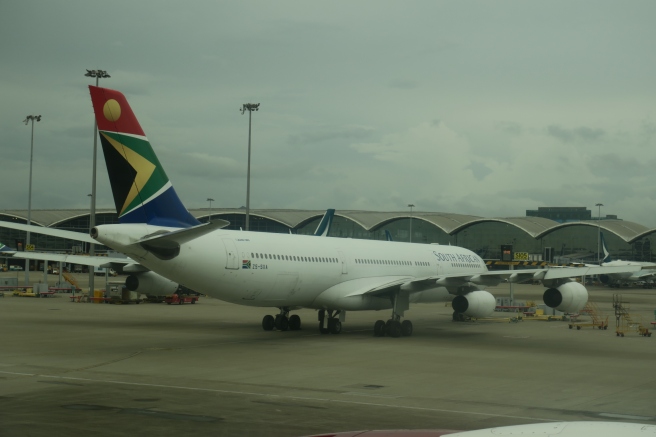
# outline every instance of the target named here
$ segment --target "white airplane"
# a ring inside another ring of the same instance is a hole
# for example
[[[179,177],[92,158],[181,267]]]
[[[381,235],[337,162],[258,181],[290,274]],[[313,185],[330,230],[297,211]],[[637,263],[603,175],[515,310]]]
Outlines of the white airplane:
[[[638,266],[640,270],[632,272],[611,273],[598,275],[602,283],[607,284],[611,287],[619,288],[620,286],[633,284],[637,282],[644,282],[644,288],[652,288],[656,277],[656,263],[616,260],[612,260],[611,256],[604,238],[603,233],[600,233],[601,243],[604,254],[602,262],[602,266],[613,267]]]
[[[636,423],[621,422],[579,421],[577,422],[554,422],[498,427],[467,431],[443,430],[381,430],[327,433],[313,435],[308,437],[429,437],[483,437],[494,436],[539,437],[645,437],[656,435],[656,426]]]
[[[235,304],[279,308],[277,316],[266,315],[261,326],[266,330],[295,330],[301,327],[300,317],[289,313],[298,308],[318,309],[319,332],[339,334],[347,311],[392,310],[388,321],[378,320],[373,327],[376,336],[412,335],[412,322],[401,319],[411,303],[452,300],[454,311],[472,317],[484,317],[493,311],[496,303],[492,294],[480,288],[497,284],[502,281],[521,282],[530,279],[538,280],[548,287],[544,295],[545,304],[565,312],[575,312],[583,308],[587,300],[587,289],[570,277],[592,274],[590,268],[507,271],[488,271],[482,259],[471,251],[460,247],[378,241],[224,230],[221,222],[201,224],[183,206],[123,94],[114,90],[90,86],[91,97],[120,224],[94,226],[90,235],[96,241],[128,256],[138,264],[170,280],[184,285],[198,292]],[[634,271],[637,267],[594,267],[595,273]]]

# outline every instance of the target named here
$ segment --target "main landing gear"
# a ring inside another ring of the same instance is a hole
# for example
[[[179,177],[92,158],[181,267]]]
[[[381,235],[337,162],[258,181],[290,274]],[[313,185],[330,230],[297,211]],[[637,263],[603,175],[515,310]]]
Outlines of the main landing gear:
[[[263,317],[262,324],[262,328],[266,331],[270,331],[276,329],[280,331],[295,330],[301,330],[301,318],[297,315],[289,316],[289,309],[285,308],[280,308],[280,312],[277,316],[267,315]]]
[[[337,334],[341,333],[342,327],[341,320],[340,322],[339,317],[340,311],[328,310],[328,316],[326,319],[326,310],[319,310],[318,314],[319,326],[319,330],[321,334]]]
[[[394,314],[392,318],[387,320],[387,322],[380,320],[376,321],[374,325],[374,336],[379,337],[387,336],[392,337],[411,336],[413,332],[413,326],[411,321],[409,320],[400,321],[400,316]]]
[[[413,332],[413,326],[411,321],[406,319],[402,323],[400,319],[404,315],[404,311],[409,309],[409,294],[406,292],[400,292],[392,295],[392,317],[386,321],[380,320],[376,321],[374,325],[374,336],[379,337],[387,336],[392,337],[411,336]]]

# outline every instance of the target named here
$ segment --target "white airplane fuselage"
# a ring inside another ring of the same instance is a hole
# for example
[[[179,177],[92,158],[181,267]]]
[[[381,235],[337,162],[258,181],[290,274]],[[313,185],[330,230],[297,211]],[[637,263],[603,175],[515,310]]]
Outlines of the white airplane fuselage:
[[[487,271],[484,261],[476,254],[462,247],[351,239],[219,230],[182,244],[178,255],[165,261],[133,243],[142,237],[163,229],[175,230],[144,225],[132,225],[127,235],[125,225],[104,225],[97,227],[99,242],[127,254],[138,262],[170,279],[197,291],[225,301],[243,305],[267,307],[294,307],[366,310],[391,308],[391,301],[383,297],[361,296],[351,299],[336,291],[331,294],[329,288],[346,281],[387,278],[391,281],[405,278],[409,280],[453,274],[469,274],[473,276]],[[445,288],[436,285],[411,294],[411,302],[430,302],[447,301],[453,298]]]

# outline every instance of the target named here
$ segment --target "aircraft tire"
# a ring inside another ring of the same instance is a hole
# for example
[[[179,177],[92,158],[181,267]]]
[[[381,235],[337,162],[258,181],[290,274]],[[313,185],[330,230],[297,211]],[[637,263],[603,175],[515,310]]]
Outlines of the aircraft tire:
[[[287,331],[289,328],[289,320],[286,316],[282,315],[277,315],[279,316],[276,316],[274,324],[275,324],[275,328],[281,331]]]
[[[392,321],[389,325],[386,330],[386,334],[391,337],[396,338],[400,337],[401,335],[401,323],[397,321]]]
[[[377,337],[383,337],[385,334],[385,323],[383,320],[379,320],[375,322],[374,327],[374,336]]]
[[[270,315],[265,315],[262,321],[262,327],[265,331],[269,331],[273,330],[275,326],[275,322],[274,317]]]
[[[300,330],[301,328],[301,321],[300,316],[296,315],[293,315],[289,317],[289,329],[292,330]]]
[[[401,327],[401,334],[404,336],[411,336],[413,332],[413,326],[411,321],[409,320],[404,320],[401,324],[400,329]]]
[[[342,330],[342,325],[339,319],[333,318],[329,319],[329,323],[328,324],[330,333],[333,334],[340,334]]]

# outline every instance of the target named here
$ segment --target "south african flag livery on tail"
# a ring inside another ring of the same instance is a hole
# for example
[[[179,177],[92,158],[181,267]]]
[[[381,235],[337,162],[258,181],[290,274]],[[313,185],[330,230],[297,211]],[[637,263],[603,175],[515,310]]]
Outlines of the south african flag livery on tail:
[[[91,96],[116,207],[120,223],[144,223],[157,226],[178,227],[188,227],[200,224],[185,208],[177,195],[143,131],[123,94],[117,91],[93,86],[89,86]]]

